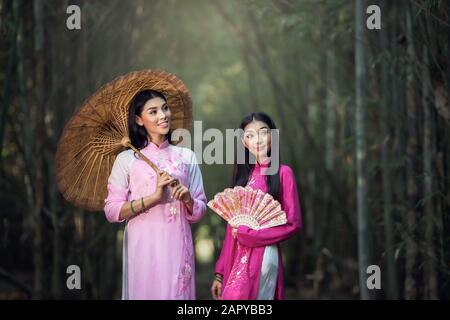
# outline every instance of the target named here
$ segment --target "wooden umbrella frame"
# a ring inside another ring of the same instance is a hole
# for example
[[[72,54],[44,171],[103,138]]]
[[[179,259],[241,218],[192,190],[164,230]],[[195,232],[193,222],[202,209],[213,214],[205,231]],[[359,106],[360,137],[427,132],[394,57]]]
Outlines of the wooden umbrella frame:
[[[104,206],[104,200],[107,195],[107,181],[115,158],[124,148],[131,149],[159,175],[165,172],[158,169],[156,165],[131,143],[127,124],[129,104],[137,93],[143,90],[154,90],[162,93],[173,110],[173,127],[190,129],[192,118],[192,102],[187,88],[181,80],[174,75],[164,71],[147,69],[148,70],[135,71],[118,77],[101,87],[84,102],[75,112],[66,125],[59,140],[55,156],[55,171],[57,186],[65,199],[78,207],[91,211],[101,211]],[[179,184],[179,180],[175,180],[170,184],[171,188]]]

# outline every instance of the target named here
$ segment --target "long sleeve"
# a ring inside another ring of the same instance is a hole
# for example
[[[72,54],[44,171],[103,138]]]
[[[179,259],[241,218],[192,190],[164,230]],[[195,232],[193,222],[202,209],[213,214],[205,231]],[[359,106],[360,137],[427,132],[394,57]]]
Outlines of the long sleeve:
[[[129,189],[129,164],[130,160],[125,151],[119,154],[116,158],[112,168],[111,173],[109,177],[107,186],[108,192],[107,198],[105,199],[105,203],[104,210],[107,220],[112,223],[125,221],[123,220],[119,220],[120,211],[123,205],[128,201]]]
[[[193,153],[192,151],[189,172],[189,186],[188,188],[194,201],[192,214],[188,211],[186,217],[189,222],[194,223],[200,220],[206,212],[206,196],[204,190],[202,176],[194,151]]]
[[[218,273],[224,275],[225,264],[226,256],[228,253],[230,244],[232,243],[230,229],[229,225],[227,224],[224,241],[223,242],[221,252],[219,257],[215,265],[215,273]]]
[[[291,168],[287,166],[282,166],[280,169],[280,201],[282,209],[286,212],[287,222],[285,225],[259,230],[254,230],[245,226],[240,226],[237,231],[237,238],[240,244],[250,247],[256,247],[274,244],[285,240],[293,235],[300,229],[302,224],[301,211],[295,176]]]

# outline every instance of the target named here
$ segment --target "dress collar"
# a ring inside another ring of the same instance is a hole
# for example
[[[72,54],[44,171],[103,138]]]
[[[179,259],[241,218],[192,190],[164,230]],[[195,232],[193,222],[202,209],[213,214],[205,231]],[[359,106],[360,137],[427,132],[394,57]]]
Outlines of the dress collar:
[[[270,158],[269,158],[263,162],[260,163],[258,162],[255,163],[255,169],[258,169],[265,168],[269,167],[270,162]]]
[[[268,159],[262,163],[256,162],[254,167],[253,168],[253,172],[259,174],[263,171],[261,170],[265,170],[269,167],[270,161],[270,159]]]
[[[146,147],[143,148],[146,150],[152,150],[152,151],[164,149],[168,147],[169,146],[169,142],[167,138],[159,147],[154,143],[150,141],[148,141],[148,143]]]

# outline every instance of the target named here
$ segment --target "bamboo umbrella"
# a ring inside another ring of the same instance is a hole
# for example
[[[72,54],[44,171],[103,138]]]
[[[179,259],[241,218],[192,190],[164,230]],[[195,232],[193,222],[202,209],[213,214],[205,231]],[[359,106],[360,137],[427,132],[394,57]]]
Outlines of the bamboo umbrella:
[[[152,70],[148,69],[129,73],[119,77],[103,86],[87,99],[68,121],[59,140],[55,158],[55,169],[57,185],[66,200],[78,207],[91,211],[103,211],[104,201],[107,195],[107,182],[116,156],[122,151],[131,148],[158,173],[160,173],[157,167],[135,147],[131,143],[128,130],[128,111],[131,100],[138,92],[149,89],[161,92],[166,98],[172,114],[171,129],[184,128],[190,130],[192,122],[192,103],[187,87],[174,75],[161,70]]]

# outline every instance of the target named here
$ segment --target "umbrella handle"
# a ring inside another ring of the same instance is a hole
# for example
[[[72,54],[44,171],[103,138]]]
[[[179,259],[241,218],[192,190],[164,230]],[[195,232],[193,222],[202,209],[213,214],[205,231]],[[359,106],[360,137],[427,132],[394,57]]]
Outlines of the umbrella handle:
[[[157,168],[155,164],[136,148],[132,145],[130,139],[128,138],[124,138],[123,141],[122,145],[129,147],[134,151],[139,154],[142,159],[148,164],[150,165],[150,166],[157,174],[161,175],[163,171],[162,171]],[[171,183],[170,186],[173,187],[174,187],[179,184],[179,180],[177,179]]]

